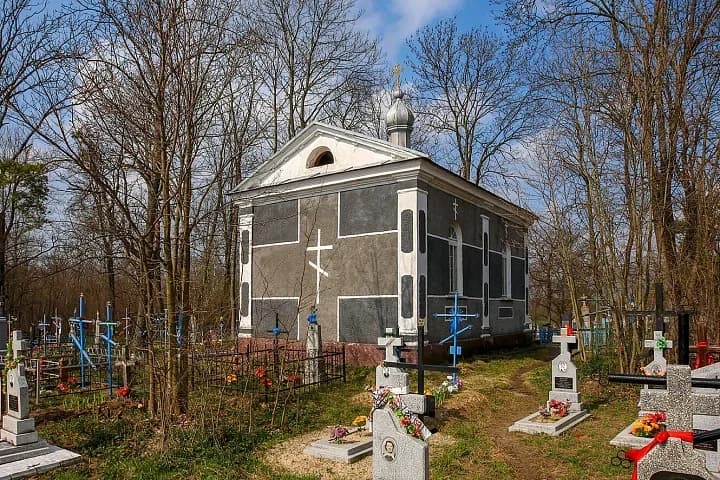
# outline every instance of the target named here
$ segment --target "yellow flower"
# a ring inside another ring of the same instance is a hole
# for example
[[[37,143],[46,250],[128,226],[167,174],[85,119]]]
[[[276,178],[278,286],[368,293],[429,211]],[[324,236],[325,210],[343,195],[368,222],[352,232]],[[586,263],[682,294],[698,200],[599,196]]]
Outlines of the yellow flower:
[[[367,418],[368,417],[360,415],[362,416],[358,416],[353,420],[352,425],[355,426],[360,426],[365,425],[367,421]]]

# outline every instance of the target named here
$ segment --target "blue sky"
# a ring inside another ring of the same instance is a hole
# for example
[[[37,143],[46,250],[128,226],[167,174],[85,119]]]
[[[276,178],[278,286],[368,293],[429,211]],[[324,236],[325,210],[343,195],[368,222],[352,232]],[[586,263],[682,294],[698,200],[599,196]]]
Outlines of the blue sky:
[[[490,0],[357,0],[357,5],[364,11],[360,26],[379,36],[383,49],[387,55],[388,63],[403,63],[407,52],[405,45],[405,39],[424,26],[445,17],[456,16],[461,29],[468,29],[474,27],[486,27],[491,30],[498,30],[494,17],[492,12],[498,7],[490,5]]]

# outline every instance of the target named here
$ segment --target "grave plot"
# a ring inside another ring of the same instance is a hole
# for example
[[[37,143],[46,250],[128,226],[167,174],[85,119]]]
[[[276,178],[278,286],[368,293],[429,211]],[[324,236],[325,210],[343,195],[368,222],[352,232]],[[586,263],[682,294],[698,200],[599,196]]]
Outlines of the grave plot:
[[[250,393],[264,396],[306,391],[314,386],[345,380],[345,353],[344,346],[324,347],[324,352],[311,356],[306,350],[288,343],[274,348],[253,349],[249,344],[241,350],[214,352],[210,351],[198,352],[190,352],[189,365],[192,387],[205,387],[224,388],[226,392],[239,394]],[[313,365],[312,374],[307,375],[309,365]]]
[[[719,478],[708,469],[707,457],[698,447],[707,442],[716,442],[720,436],[720,430],[715,430],[708,435],[696,434],[693,430],[694,415],[703,415],[715,417],[720,416],[720,402],[717,393],[699,393],[692,390],[692,386],[716,388],[720,387],[720,382],[713,380],[692,379],[689,365],[670,365],[667,370],[667,378],[651,378],[627,375],[609,375],[610,381],[640,384],[646,383],[661,386],[667,386],[667,390],[659,389],[642,389],[639,403],[641,410],[665,412],[667,417],[666,430],[659,433],[644,447],[626,452],[626,457],[636,463],[632,479],[643,480],[713,480]]]
[[[577,340],[574,335],[569,334],[568,329],[562,328],[561,335],[553,336],[553,342],[560,344],[561,352],[552,362],[552,389],[549,393],[549,398],[544,408],[519,420],[509,427],[509,431],[534,434],[543,433],[553,436],[557,436],[586,419],[590,414],[583,409],[577,384],[577,370],[572,361],[568,345],[575,344]]]

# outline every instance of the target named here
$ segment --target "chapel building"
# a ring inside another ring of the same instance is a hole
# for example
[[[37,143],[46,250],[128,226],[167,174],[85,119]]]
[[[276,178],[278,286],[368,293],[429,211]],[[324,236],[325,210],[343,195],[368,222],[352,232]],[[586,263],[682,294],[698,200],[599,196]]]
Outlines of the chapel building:
[[[425,320],[426,338],[434,343],[448,336],[448,323],[432,314],[446,313],[456,291],[467,313],[478,313],[478,318],[462,323],[474,325],[462,341],[526,337],[531,325],[528,308],[529,288],[527,230],[536,217],[532,213],[468,181],[432,161],[427,155],[409,148],[414,118],[398,85],[387,119],[388,142],[318,122],[311,123],[233,190],[232,199],[240,206],[240,336],[270,336],[276,319],[291,340],[304,338],[307,315],[315,308],[325,341],[373,343],[390,328],[411,340],[416,336],[418,320]]]

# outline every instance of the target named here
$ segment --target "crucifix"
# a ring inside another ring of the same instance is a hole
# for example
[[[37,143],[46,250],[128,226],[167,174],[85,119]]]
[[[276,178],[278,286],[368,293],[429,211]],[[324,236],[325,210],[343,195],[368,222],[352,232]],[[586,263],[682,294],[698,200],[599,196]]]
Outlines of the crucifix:
[[[321,268],[320,264],[321,250],[332,250],[334,246],[328,245],[321,245],[321,229],[318,229],[317,234],[317,246],[309,247],[306,250],[310,252],[316,252],[316,262],[309,261],[308,264],[316,270],[316,293],[315,304],[317,307],[320,303],[319,295],[320,291],[320,274],[326,277],[329,277],[328,272]]]
[[[459,296],[457,290],[454,294],[454,302],[449,313],[443,314],[433,314],[433,317],[438,318],[445,318],[446,321],[450,322],[450,331],[451,335],[439,342],[441,345],[452,339],[453,343],[449,351],[453,358],[453,367],[456,367],[457,363],[457,356],[461,355],[462,351],[461,347],[457,345],[457,336],[471,329],[473,325],[469,325],[459,329],[460,322],[469,318],[479,318],[479,314],[473,314],[461,313],[458,303]],[[453,372],[453,381],[457,381],[456,372]]]
[[[37,326],[42,329],[43,354],[47,354],[47,328],[51,325],[47,323],[47,320],[46,315],[43,315],[43,319],[42,323],[41,323]]]
[[[457,221],[458,209],[458,205],[456,197],[453,201],[453,206],[454,220]]]

